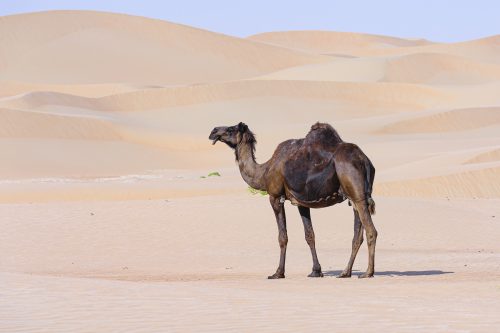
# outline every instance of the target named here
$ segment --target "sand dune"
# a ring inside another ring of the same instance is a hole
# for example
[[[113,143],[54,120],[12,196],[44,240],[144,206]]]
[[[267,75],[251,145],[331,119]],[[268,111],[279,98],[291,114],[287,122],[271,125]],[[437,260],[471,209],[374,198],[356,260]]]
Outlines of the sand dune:
[[[284,80],[245,80],[225,83],[168,88],[156,88],[111,95],[98,98],[89,98],[67,94],[47,92],[33,92],[0,100],[0,105],[12,108],[34,108],[46,105],[60,105],[108,111],[137,111],[211,102],[232,100],[255,97],[272,97],[279,96],[292,98],[297,97],[324,100],[335,100],[352,103],[367,103],[372,107],[420,109],[434,105],[445,105],[453,100],[453,95],[430,87],[399,83],[329,82]]]
[[[460,55],[466,57],[477,60],[496,64],[500,64],[499,53],[500,55],[500,34],[480,39],[468,41],[449,44],[438,44],[428,48],[429,50],[433,50],[437,52]]]
[[[2,17],[0,21],[0,39],[2,46],[0,53],[0,80],[27,81],[34,83],[71,84],[97,83],[180,84],[232,80],[254,76],[282,68],[313,62],[322,61],[320,57],[231,37],[185,26],[162,21],[124,15],[94,12],[76,11],[55,11]]]
[[[357,82],[399,82],[423,84],[469,85],[500,81],[500,65],[485,63],[459,56],[435,53],[415,53],[415,54],[384,58],[385,57],[373,57],[346,59],[336,59],[327,63],[303,65],[285,69],[264,75],[259,79],[278,80],[338,81]]]
[[[493,198],[497,197],[500,190],[500,182],[494,180],[500,179],[500,166],[493,168],[488,168],[443,176],[406,180],[382,183],[379,183],[376,188],[377,193],[384,195],[412,197],[462,197],[485,198]]]
[[[436,113],[430,116],[420,117],[408,120],[401,121],[387,126],[379,130],[378,133],[385,134],[408,133],[444,132],[455,131],[464,131],[484,127],[493,126],[500,123],[500,108],[496,107],[487,108],[462,109]]]
[[[31,112],[17,111],[19,110],[0,109],[0,121],[2,125],[0,128],[0,137],[9,138],[47,138],[70,139],[114,140],[119,140],[120,136],[110,124],[100,119],[96,119],[77,117],[69,117]]]
[[[196,153],[209,165],[232,166],[231,154],[223,159],[223,147],[215,148],[217,158],[210,157],[210,146],[205,146],[206,127],[248,119],[267,143],[276,144],[290,136],[301,137],[316,120],[336,122],[349,139],[370,143],[381,156],[374,156],[375,160],[383,160],[383,143],[390,139],[386,134],[394,134],[396,140],[422,134],[443,134],[445,142],[458,140],[462,132],[483,138],[494,133],[498,118],[500,72],[496,59],[499,53],[498,35],[478,40],[447,44],[366,34],[314,31],[270,32],[240,39],[172,23],[124,15],[92,12],[57,11],[1,17],[0,38],[4,46],[0,52],[0,75],[1,137],[11,145],[30,143],[37,150],[34,139],[62,141],[66,155],[73,145],[98,141],[146,149],[155,168],[192,167],[194,159],[188,153]],[[64,174],[99,173],[84,162],[82,170],[67,160]],[[449,158],[449,174],[460,171],[461,162]],[[119,176],[126,170],[140,172],[145,163],[129,169],[115,166]],[[29,175],[29,167],[24,170],[5,171],[5,175]],[[94,147],[100,156],[113,153],[104,145]],[[272,153],[273,145],[261,148],[263,159]],[[33,172],[33,176],[57,175],[57,171]],[[131,149],[131,158],[143,158],[136,148]],[[37,154],[40,164],[56,166]],[[90,151],[84,150],[80,160],[94,156]],[[407,157],[391,158],[395,163],[405,163]],[[106,163],[106,173],[112,173],[112,163]],[[470,177],[461,179],[467,188]],[[17,164],[24,159],[11,157]],[[431,176],[422,172],[421,179]],[[125,163],[121,156],[116,163]],[[58,156],[50,154],[52,161]]]
[[[166,149],[170,152],[175,151],[184,151],[195,152],[206,149],[205,137],[193,136],[172,132],[163,132],[161,127],[154,127],[152,122],[137,122],[137,124],[125,117],[115,117],[104,114],[99,115],[82,113],[77,114],[71,113],[53,113],[45,111],[39,111],[0,109],[0,120],[3,124],[0,130],[0,137],[12,139],[46,139],[81,140],[123,141]]]
[[[500,79],[500,66],[495,64],[483,63],[478,62],[462,57],[442,54],[424,53],[404,56],[389,60],[385,72],[384,81],[395,82],[407,82],[435,84],[468,84],[468,85],[499,81]]]
[[[391,48],[402,48],[432,44],[431,42],[421,39],[405,39],[378,35],[343,32],[320,31],[287,31],[283,32],[272,32],[259,34],[248,37],[249,39],[274,45],[282,46],[293,49],[312,52],[320,54],[327,54],[339,56],[364,56],[368,53],[375,53],[380,50],[384,51]]]
[[[258,79],[271,80],[294,80],[317,81],[355,82],[376,82],[382,80],[385,74],[386,68],[386,60],[381,58],[337,58],[327,63],[315,64],[310,64],[293,67],[263,75]]]
[[[500,161],[500,149],[495,149],[478,155],[468,160],[467,163],[473,164],[474,163],[478,163],[493,162]]]
[[[381,57],[409,55],[420,53],[436,53],[466,57],[477,61],[500,64],[500,35],[475,40],[453,43],[434,43],[420,39],[405,39],[374,35],[351,33],[315,31],[292,31],[290,32],[270,32],[249,37],[250,39],[292,49],[305,50],[319,54],[326,54],[335,56],[356,57],[368,57],[377,56]]]
[[[139,89],[141,88],[130,85],[118,84],[99,84],[77,85],[68,85],[62,84],[58,85],[50,84],[42,84],[24,83],[4,81],[0,81],[0,98],[2,98],[29,93],[35,91],[57,92],[62,93],[77,95],[85,97],[102,97],[107,95],[121,93]]]

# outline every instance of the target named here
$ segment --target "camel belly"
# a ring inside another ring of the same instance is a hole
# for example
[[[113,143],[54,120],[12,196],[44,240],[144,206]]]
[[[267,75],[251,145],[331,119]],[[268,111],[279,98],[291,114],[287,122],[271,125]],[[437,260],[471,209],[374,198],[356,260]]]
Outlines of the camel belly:
[[[334,205],[335,204],[340,203],[346,200],[343,194],[339,192],[334,192],[328,195],[323,196],[313,200],[306,200],[298,198],[293,192],[285,188],[285,194],[286,192],[285,198],[290,201],[293,205],[297,206],[301,206],[311,208],[322,208]]]

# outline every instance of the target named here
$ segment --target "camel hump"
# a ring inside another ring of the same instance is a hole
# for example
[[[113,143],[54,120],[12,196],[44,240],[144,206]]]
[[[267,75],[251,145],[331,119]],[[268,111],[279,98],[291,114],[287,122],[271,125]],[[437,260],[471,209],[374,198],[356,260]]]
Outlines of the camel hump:
[[[330,125],[326,123],[316,122],[311,128],[305,139],[305,144],[318,144],[326,146],[332,146],[337,144],[343,142],[337,131]]]

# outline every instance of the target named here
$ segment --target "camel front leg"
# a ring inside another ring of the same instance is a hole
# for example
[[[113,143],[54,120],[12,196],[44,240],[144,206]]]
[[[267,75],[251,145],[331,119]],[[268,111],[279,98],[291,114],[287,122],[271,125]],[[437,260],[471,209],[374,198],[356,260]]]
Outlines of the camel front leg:
[[[284,203],[281,203],[279,197],[274,197],[270,196],[270,202],[276,217],[277,224],[279,233],[279,237],[278,237],[280,249],[280,259],[278,268],[274,274],[268,277],[268,279],[274,279],[285,278],[285,269],[286,249],[288,240],[286,224],[286,219],[284,207]]]
[[[319,261],[317,255],[315,247],[315,236],[311,220],[310,213],[310,208],[301,206],[299,206],[298,208],[301,216],[304,227],[305,239],[309,246],[311,251],[313,261],[313,265],[312,272],[307,277],[323,277],[323,275]]]

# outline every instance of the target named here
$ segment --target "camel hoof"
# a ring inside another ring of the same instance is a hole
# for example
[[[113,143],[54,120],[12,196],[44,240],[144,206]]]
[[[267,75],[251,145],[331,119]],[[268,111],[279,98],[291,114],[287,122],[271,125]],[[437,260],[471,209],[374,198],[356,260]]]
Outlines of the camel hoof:
[[[336,277],[339,278],[349,278],[351,277],[351,273],[349,273],[345,271],[343,272]]]
[[[324,276],[322,272],[320,271],[313,271],[307,276],[310,277],[322,277]]]
[[[270,276],[268,276],[268,279],[280,279],[285,278],[285,275],[281,273],[276,273]]]
[[[374,274],[375,273],[365,273],[363,274],[358,276],[358,278],[373,278]]]

